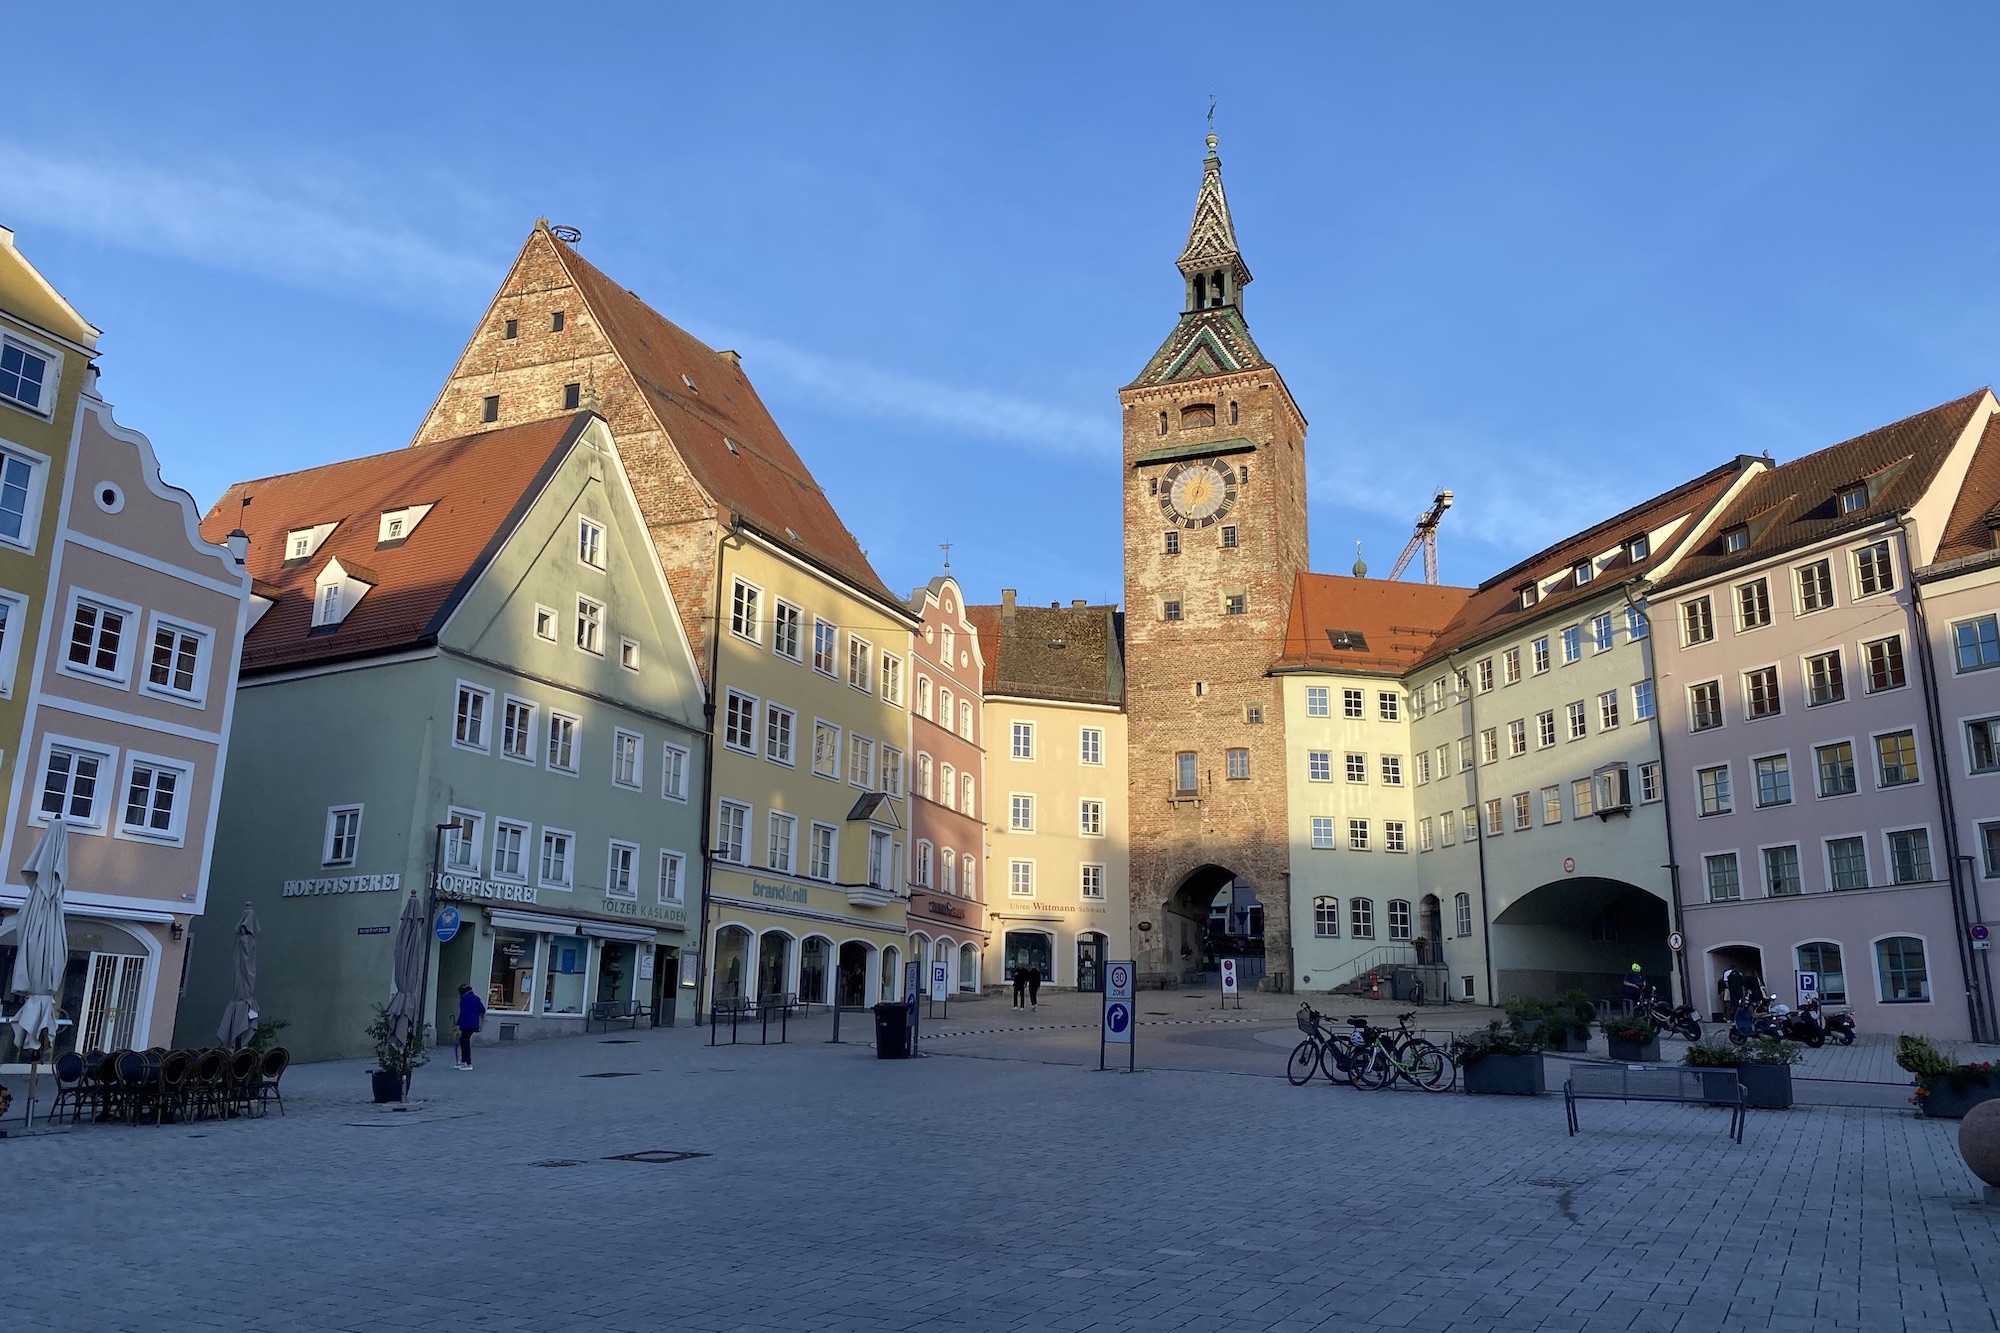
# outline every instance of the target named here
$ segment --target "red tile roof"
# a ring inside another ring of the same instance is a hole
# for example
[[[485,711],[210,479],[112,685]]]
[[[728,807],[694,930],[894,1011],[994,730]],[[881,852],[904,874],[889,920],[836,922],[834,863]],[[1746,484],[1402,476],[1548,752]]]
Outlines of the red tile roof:
[[[1295,579],[1283,653],[1277,668],[1337,670],[1399,674],[1424,656],[1437,635],[1465,605],[1472,588],[1306,573]],[[1352,645],[1357,633],[1363,646],[1335,647],[1336,642]]]
[[[1648,573],[1685,539],[1688,529],[1685,524],[1664,541],[1649,544],[1647,557],[1634,563],[1624,551],[1599,568],[1590,582],[1578,587],[1571,581],[1548,592],[1531,608],[1520,607],[1520,588],[1530,581],[1542,582],[1641,533],[1656,531],[1682,514],[1694,523],[1720,498],[1743,470],[1760,460],[1742,456],[1559,542],[1482,583],[1425,655],[1421,665],[1505,631],[1517,621],[1542,619],[1577,601],[1599,597],[1618,582]]]
[[[243,675],[430,644],[590,419],[587,413],[510,427],[419,449],[404,449],[232,485],[202,522],[203,537],[220,544],[239,525],[251,536],[247,565],[259,594],[276,601],[250,631],[243,646]],[[334,558],[355,578],[364,572],[373,585],[337,627],[315,631],[310,624],[317,577]],[[377,547],[381,513],[424,503],[434,506],[400,544]],[[328,523],[338,525],[309,559],[285,560],[287,532]]]
[[[1874,525],[1912,505],[1925,493],[1989,390],[1981,390],[1776,467],[1749,482],[1711,529],[1708,537],[1660,585],[1669,588],[1705,579],[1850,530]],[[1861,481],[1867,484],[1867,499],[1859,511],[1841,512],[1838,491]],[[1747,547],[1734,553],[1727,550],[1723,534],[1743,524],[1749,527]]]
[[[1943,533],[1933,561],[1938,564],[1995,550],[1995,528],[2000,525],[2000,413],[1996,413],[1987,423]]]
[[[1124,705],[1123,620],[1115,605],[1053,605],[965,605],[966,618],[975,626],[983,656],[982,690],[984,694],[1114,706]]]
[[[653,413],[700,486],[719,504],[735,511],[762,535],[899,608],[903,603],[888,590],[810,472],[771,415],[742,369],[650,308],[638,296],[601,272],[562,240],[548,239],[624,364],[638,382]]]

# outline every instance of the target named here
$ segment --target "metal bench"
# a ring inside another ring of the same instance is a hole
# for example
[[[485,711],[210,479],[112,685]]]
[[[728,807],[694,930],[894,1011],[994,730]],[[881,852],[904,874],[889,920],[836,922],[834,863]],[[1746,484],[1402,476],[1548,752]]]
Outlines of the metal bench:
[[[1740,1081],[1714,1078],[1719,1073],[1728,1077],[1732,1071],[1679,1065],[1658,1065],[1581,1061],[1571,1063],[1569,1077],[1563,1086],[1568,1132],[1573,1137],[1579,1130],[1575,1103],[1587,1100],[1637,1101],[1729,1106],[1731,1110],[1730,1135],[1737,1144],[1742,1143],[1748,1093]]]
[[[634,1030],[641,1018],[650,1018],[650,1008],[635,999],[596,1002],[591,1005],[586,1015],[586,1033],[594,1021],[603,1023],[607,1032],[612,1022],[624,1021]]]

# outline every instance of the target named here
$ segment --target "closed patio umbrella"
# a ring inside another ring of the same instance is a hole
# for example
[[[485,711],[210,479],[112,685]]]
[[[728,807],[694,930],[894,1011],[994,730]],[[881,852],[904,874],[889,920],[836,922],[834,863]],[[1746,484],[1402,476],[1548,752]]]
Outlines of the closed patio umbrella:
[[[247,904],[236,931],[233,998],[225,1010],[218,1032],[218,1040],[226,1048],[239,1049],[248,1043],[255,1031],[258,1017],[255,1002],[258,923],[253,909]]]
[[[19,1048],[31,1051],[29,1097],[24,1117],[31,1123],[40,1054],[53,1044],[58,1026],[58,997],[61,993],[69,956],[62,899],[67,875],[67,835],[65,822],[60,817],[49,824],[21,872],[30,889],[17,923],[17,955],[9,989],[26,997],[12,1021]]]
[[[427,957],[427,913],[417,894],[412,891],[399,918],[394,944],[394,976],[395,992],[386,1010],[392,1044],[407,1048],[420,1020],[421,994]]]

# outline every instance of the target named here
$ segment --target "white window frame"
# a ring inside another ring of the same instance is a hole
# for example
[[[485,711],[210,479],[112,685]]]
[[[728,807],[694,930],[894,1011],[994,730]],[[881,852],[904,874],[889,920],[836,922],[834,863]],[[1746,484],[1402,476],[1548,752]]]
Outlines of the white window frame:
[[[30,802],[29,824],[46,827],[52,817],[42,811],[42,799],[51,756],[57,747],[71,753],[87,755],[98,760],[98,777],[90,817],[80,820],[66,813],[74,788],[74,768],[66,788],[64,820],[71,831],[103,835],[111,822],[106,803],[106,788],[110,789],[115,800],[122,803],[123,793],[118,784],[121,750],[95,741],[50,733],[44,735],[37,764],[32,775],[33,786]]]
[[[1900,888],[1938,882],[1941,878],[1937,873],[1940,868],[1939,846],[1930,825],[1925,822],[1881,829],[1880,835],[1887,885]],[[1928,879],[1903,881],[1896,878],[1896,862],[1893,839],[1896,834],[1904,834],[1921,832],[1924,836],[1926,852],[1931,874]]]
[[[662,906],[684,906],[686,898],[686,886],[685,857],[682,853],[669,849],[662,849],[659,856],[656,884],[656,900]],[[669,896],[668,885],[671,880],[673,891]]]
[[[839,635],[838,626],[815,615],[813,619],[812,667],[815,672],[832,679],[838,679],[839,657]],[[822,629],[827,632],[827,664],[822,666],[819,642]]]
[[[1035,762],[1035,738],[1036,724],[1031,720],[1011,720],[1010,731],[1010,759],[1019,762]]]
[[[1084,726],[1079,728],[1079,761],[1082,766],[1100,767],[1104,765],[1104,728]]]
[[[65,353],[60,349],[13,328],[0,331],[0,348],[9,343],[45,362],[40,398],[34,405],[10,396],[0,397],[0,403],[43,422],[52,421],[54,414],[54,401],[59,395]]]
[[[334,805],[328,808],[323,837],[321,866],[326,867],[342,867],[356,864],[359,853],[359,841],[366,807],[360,803]],[[338,818],[346,814],[353,814],[355,821],[353,832],[353,853],[345,859],[335,859],[335,841]]]
[[[1850,601],[1857,602],[1868,598],[1894,593],[1902,584],[1894,545],[1886,536],[1849,549]],[[1861,591],[1863,554],[1879,547],[1882,551],[1886,565],[1887,579],[1885,585],[1869,592]]]
[[[577,552],[580,566],[600,572],[607,572],[608,560],[606,549],[607,528],[605,524],[588,515],[579,515]],[[595,551],[598,558],[593,561],[586,553],[586,546]],[[594,541],[586,541],[587,536],[594,535]]]
[[[576,836],[573,831],[544,826],[541,837],[536,846],[536,883],[539,888],[564,891],[574,891],[576,855]],[[552,837],[564,839],[566,843],[564,866],[566,878],[560,881],[549,879],[545,873],[546,853],[549,841]]]
[[[1035,861],[1031,858],[1009,858],[1008,895],[1010,899],[1032,899],[1034,895]]]
[[[1105,877],[1107,869],[1102,863],[1087,863],[1080,864],[1079,887],[1080,899],[1084,901],[1104,901],[1106,897]]]
[[[132,668],[136,653],[136,642],[145,622],[142,607],[100,593],[73,587],[70,592],[65,614],[57,630],[60,637],[56,647],[56,669],[59,674],[125,689],[130,687]],[[86,602],[101,611],[108,610],[122,614],[124,621],[115,668],[108,672],[92,666],[75,664],[70,661],[69,652],[78,608]]]
[[[559,615],[555,608],[537,603],[534,607],[532,631],[536,638],[549,643],[559,642]]]
[[[644,734],[622,727],[615,727],[611,752],[612,767],[611,771],[613,784],[621,788],[636,791],[643,791]],[[629,781],[621,781],[618,772],[623,750],[628,742],[632,761],[632,773]]]
[[[809,826],[808,835],[806,877],[815,881],[830,883],[838,880],[839,830],[836,826],[819,821],[813,821]],[[821,840],[823,834],[826,851],[826,862],[823,874],[817,863]]]
[[[688,799],[687,788],[689,763],[691,758],[691,752],[688,747],[668,742],[663,745],[662,780],[662,798],[685,804]]]
[[[782,598],[773,598],[773,634],[771,644],[772,653],[779,658],[796,663],[804,663],[806,648],[806,621],[802,608]],[[781,622],[787,618],[788,612],[792,652],[785,651],[783,645],[785,637],[780,631]]]
[[[531,864],[527,858],[539,855],[539,844],[535,838],[533,825],[527,821],[496,817],[493,822],[493,840],[487,851],[489,877],[497,881],[511,883],[528,883]],[[500,858],[500,848],[503,832],[514,832],[520,834],[519,867],[511,872],[503,870]]]
[[[0,700],[14,697],[13,685],[19,659],[21,642],[31,600],[26,596],[11,590],[0,589],[0,610],[4,610],[4,632],[0,632]]]
[[[453,748],[483,754],[491,754],[495,715],[493,707],[496,692],[491,688],[472,681],[460,679],[455,682],[453,711],[453,728],[451,742]],[[460,739],[458,722],[461,703],[468,695],[484,700],[481,709],[481,743],[473,744]]]
[[[461,873],[476,878],[484,878],[485,850],[484,844],[486,817],[484,812],[462,807],[453,806],[448,808],[446,824],[455,827],[469,824],[469,832],[461,839],[448,830],[440,841],[441,869],[444,873]],[[455,862],[450,858],[454,845],[470,848],[470,860],[466,862]]]
[[[772,702],[765,701],[759,746],[764,760],[795,770],[799,736],[797,714],[795,710]],[[773,751],[774,740],[773,729],[782,719],[784,743],[778,753]]]
[[[760,752],[762,741],[759,726],[761,710],[759,697],[733,687],[727,687],[721,715],[723,726],[721,742],[725,749],[754,756]],[[748,707],[747,743],[741,743],[731,737],[729,722],[732,705],[740,703]]]
[[[578,631],[573,642],[576,650],[601,659],[605,656],[604,643],[608,635],[608,625],[605,614],[607,607],[604,601],[579,593],[576,597],[574,628]],[[596,642],[594,648],[581,642],[586,622],[594,629]],[[593,608],[597,613],[594,620],[588,622],[585,613],[585,607]]]
[[[609,840],[607,855],[607,869],[604,893],[608,900],[634,902],[638,901],[637,870],[640,848],[638,844],[628,841],[614,838]],[[628,854],[626,869],[628,883],[625,891],[621,892],[617,889],[617,871],[620,851]]]
[[[742,641],[761,646],[763,642],[761,635],[762,614],[765,592],[762,586],[740,576],[736,576],[732,579],[730,610],[730,634]],[[747,628],[744,627],[743,611],[746,603],[748,607]]]
[[[1009,792],[1009,816],[1008,831],[1015,833],[1035,833],[1035,798],[1032,793]],[[1020,817],[1025,810],[1025,819]]]
[[[1102,799],[1083,798],[1079,799],[1079,834],[1084,837],[1099,838],[1106,836],[1105,825],[1105,804]]]
[[[128,749],[124,754],[117,794],[117,815],[112,825],[115,837],[159,845],[184,846],[187,815],[196,767],[189,760]],[[125,821],[129,793],[135,772],[141,764],[158,771],[169,771],[177,776],[175,800],[171,809],[169,829],[162,831],[128,825]]]
[[[562,710],[550,708],[542,737],[542,762],[547,771],[578,777],[581,769],[582,721],[578,715]],[[550,753],[553,729],[558,720],[567,722],[570,727],[569,764],[565,766],[556,764]]]
[[[626,636],[620,636],[620,664],[624,669],[637,672],[641,669],[641,646],[638,641]]]
[[[789,874],[796,873],[797,859],[797,816],[791,812],[774,808],[767,811],[765,849],[767,867],[777,873]]]
[[[842,728],[826,719],[815,717],[814,724],[813,750],[809,760],[809,769],[814,776],[826,780],[838,782],[843,778],[842,757],[844,752],[842,744]],[[831,737],[828,768],[822,769],[819,762],[819,743],[822,728]]]
[[[876,746],[872,738],[857,732],[850,732],[847,741],[847,761],[845,766],[846,780],[849,785],[864,791],[872,791],[875,778]]]
[[[711,858],[722,863],[746,866],[750,864],[753,808],[749,803],[720,797],[717,802],[718,817],[714,826],[718,836],[730,821],[725,816],[732,811],[741,815],[738,844],[734,856],[729,855],[726,843],[716,839],[710,849]]]
[[[42,512],[46,498],[46,483],[50,461],[46,455],[0,438],[0,459],[11,457],[29,467],[30,477],[24,501],[22,532],[18,539],[0,534],[0,548],[32,553],[37,547]],[[1,398],[0,402],[12,402]]]
[[[879,675],[881,696],[885,703],[900,708],[903,702],[903,658],[899,655],[884,651],[877,655],[877,666]]]
[[[205,706],[210,675],[210,667],[216,634],[212,628],[184,619],[153,612],[147,616],[145,636],[146,660],[139,679],[139,691],[148,696],[199,709]],[[189,690],[181,691],[170,685],[157,685],[151,679],[154,640],[161,631],[192,637],[197,641],[193,683]]]
[[[535,748],[541,737],[539,722],[539,705],[530,700],[507,693],[501,700],[498,752],[499,757],[514,763],[536,766]],[[509,708],[525,709],[526,714],[525,735],[527,743],[526,754],[512,754],[506,749],[507,716]]]

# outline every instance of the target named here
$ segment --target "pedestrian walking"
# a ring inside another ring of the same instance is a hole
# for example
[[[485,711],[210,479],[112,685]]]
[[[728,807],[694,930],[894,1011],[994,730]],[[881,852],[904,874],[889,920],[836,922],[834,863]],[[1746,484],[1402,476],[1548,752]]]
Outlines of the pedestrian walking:
[[[468,983],[459,985],[459,1008],[457,1020],[457,1069],[469,1071],[472,1067],[472,1047],[474,1034],[481,1029],[486,1006]]]
[[[1038,1009],[1038,993],[1042,978],[1039,967],[1031,964],[1027,971],[1027,985],[1030,1011]]]
[[[1027,984],[1028,971],[1025,963],[1017,962],[1012,973],[1013,989],[1013,1008],[1018,1009],[1024,1008]]]

